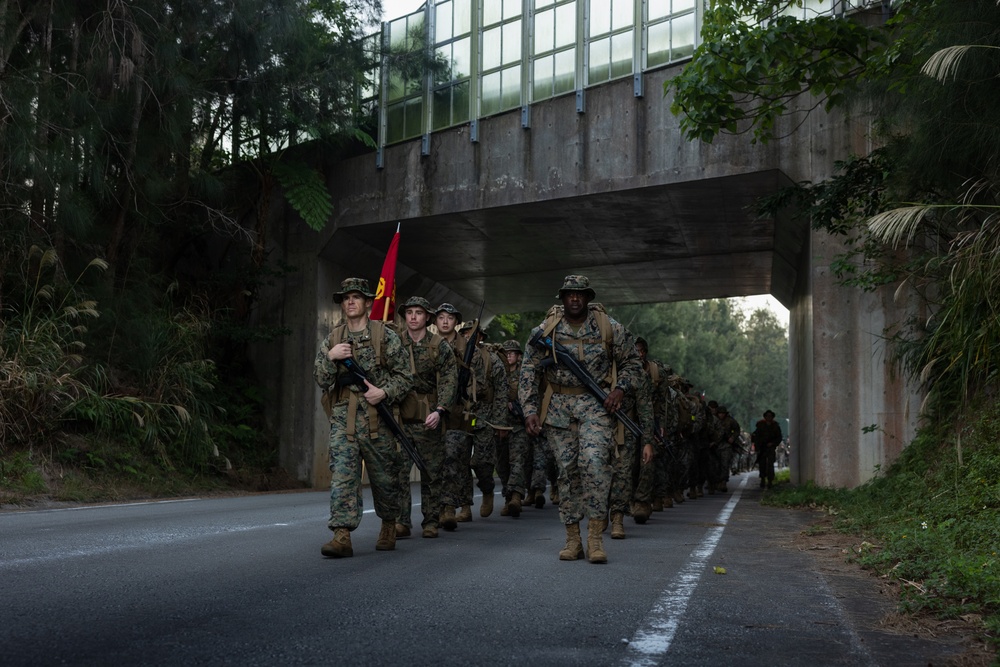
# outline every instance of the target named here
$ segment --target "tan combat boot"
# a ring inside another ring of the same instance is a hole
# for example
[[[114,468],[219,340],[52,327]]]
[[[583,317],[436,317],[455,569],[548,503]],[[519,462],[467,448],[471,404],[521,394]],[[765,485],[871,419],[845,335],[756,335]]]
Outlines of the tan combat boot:
[[[480,509],[480,517],[490,517],[494,509],[494,502],[495,498],[494,494],[492,492],[483,495],[483,497]]]
[[[581,537],[579,523],[566,524],[566,545],[559,553],[560,560],[576,560],[584,558],[584,552]]]
[[[625,539],[626,536],[623,523],[624,514],[620,512],[616,512],[611,514],[611,535],[612,539]]]
[[[651,507],[652,511],[656,512],[663,511],[663,503],[662,498],[657,497],[652,500]]]
[[[557,485],[552,485],[550,493],[550,502],[554,505],[560,505],[560,496]]]
[[[527,496],[523,500],[524,505],[534,505],[537,492],[535,489],[527,489]]]
[[[663,508],[673,508],[674,504],[672,496],[667,495],[662,498]]]
[[[522,509],[522,499],[521,494],[517,492],[513,492],[510,500],[508,504],[510,517],[519,517]]]
[[[472,522],[471,505],[463,505],[460,510],[456,515],[456,521],[461,523],[462,522]]]
[[[411,534],[411,528],[403,524],[397,522],[395,525],[395,534],[397,538],[409,537]]]
[[[537,509],[542,509],[545,505],[545,500],[544,491],[536,491],[533,503]]]
[[[676,504],[681,504],[685,501],[684,496],[682,490],[674,490],[673,493],[673,499]]]
[[[500,511],[500,516],[504,517],[509,516],[509,501],[505,501]]]
[[[445,529],[445,530],[452,531],[456,530],[457,526],[457,519],[453,508],[448,505],[441,513],[439,519],[439,525]]]
[[[422,532],[422,538],[437,538],[439,534],[437,526],[429,524],[423,527]]]
[[[396,537],[396,522],[383,520],[378,538],[377,539],[375,549],[378,551],[390,551],[395,549]]]
[[[644,524],[649,518],[651,514],[651,504],[643,501],[636,501],[632,507],[632,515],[636,524]]]
[[[607,519],[595,519],[591,518],[588,523],[588,530],[587,555],[590,563],[600,564],[607,563],[607,556],[603,546],[602,533],[605,529],[607,524]]]
[[[341,558],[353,556],[353,550],[351,542],[350,531],[346,528],[336,528],[334,531],[334,536],[331,541],[323,545],[321,551],[323,555],[329,558]]]

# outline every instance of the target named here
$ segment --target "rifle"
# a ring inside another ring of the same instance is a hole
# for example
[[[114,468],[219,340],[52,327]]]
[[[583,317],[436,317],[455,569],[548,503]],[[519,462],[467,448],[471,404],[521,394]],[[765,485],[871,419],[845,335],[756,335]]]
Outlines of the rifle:
[[[463,365],[460,367],[458,375],[458,389],[460,397],[464,400],[469,400],[470,396],[468,390],[468,386],[471,374],[471,366],[474,353],[477,346],[478,333],[481,326],[481,320],[485,302],[483,299],[475,327],[470,335],[463,359]]]
[[[555,341],[549,336],[543,336],[540,330],[529,342],[532,346],[547,352],[554,353],[557,363],[561,363],[581,381],[589,392],[603,404],[608,395],[582,364],[566,347]],[[629,416],[620,410],[612,413],[636,438],[642,438],[642,430]]]
[[[525,416],[520,401],[516,400],[511,402],[510,401],[509,409],[512,415],[523,425],[525,421]]]
[[[374,406],[380,418],[386,424],[407,454],[423,475],[430,479],[430,475],[426,463],[412,442],[394,418],[390,409],[383,401]],[[366,392],[368,388],[366,382],[370,380],[365,370],[352,357],[340,361],[348,372],[352,384]]]

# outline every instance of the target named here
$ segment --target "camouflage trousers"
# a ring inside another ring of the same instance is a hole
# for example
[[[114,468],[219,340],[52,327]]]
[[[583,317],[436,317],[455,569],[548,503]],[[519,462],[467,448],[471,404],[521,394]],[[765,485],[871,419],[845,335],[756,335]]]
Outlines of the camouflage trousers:
[[[421,495],[422,527],[437,526],[440,514],[444,507],[443,496],[443,472],[445,456],[444,436],[441,427],[430,431],[421,423],[404,424],[407,433],[426,463],[429,473],[430,481],[422,473],[420,485]],[[399,476],[400,514],[397,522],[408,527],[412,525],[411,515],[412,511],[412,502],[409,479],[413,465],[404,454],[405,459]]]
[[[609,509],[611,513],[617,513],[630,514],[630,507],[635,485],[634,473],[637,452],[641,457],[641,451],[636,437],[629,432],[626,432],[623,445],[616,444],[611,454],[612,479],[610,486]]]
[[[579,523],[583,518],[602,519],[607,517],[612,474],[611,459],[614,446],[611,416],[602,410],[586,410],[576,418],[567,429],[546,426],[548,442],[553,451],[558,471],[558,486],[560,497],[559,512],[561,521],[565,524]]]
[[[445,437],[445,457],[443,467],[444,503],[456,507],[473,505],[473,485],[472,472],[476,473],[477,485],[484,494],[492,494],[495,488],[494,471],[496,464],[496,448],[493,439],[494,432],[491,427],[485,426],[470,433],[458,429],[447,430]]]
[[[650,503],[656,498],[661,498],[669,494],[673,491],[670,477],[671,469],[681,465],[677,460],[679,452],[677,447],[671,443],[661,444],[657,442],[654,446],[654,459],[646,465],[641,462],[641,451],[637,454],[635,466],[635,490],[633,496],[635,501]]]
[[[532,489],[544,492],[547,482],[551,483],[554,488],[557,483],[558,472],[553,452],[544,436],[529,439],[529,445],[531,449],[529,456],[531,464],[530,481]]]
[[[356,416],[356,434],[352,441],[347,434],[347,405],[334,406],[329,441],[329,448],[331,477],[329,526],[331,530],[337,528],[356,529],[360,523],[363,510],[362,491],[362,461],[369,478],[376,516],[382,519],[395,521],[399,514],[399,501],[398,480],[403,454],[398,451],[396,440],[386,426],[379,423],[376,438],[370,437],[367,410],[358,409]]]
[[[501,439],[498,434],[496,442],[497,462],[496,469],[501,481],[503,497],[509,501],[515,491],[523,498],[527,495],[527,472],[530,468],[529,454],[530,452],[529,439],[523,425],[507,431],[507,436]]]
[[[694,457],[694,446],[692,442],[686,439],[680,438],[672,445],[677,456],[667,461],[667,471],[668,483],[671,489],[676,491],[685,489],[693,484],[690,475]]]

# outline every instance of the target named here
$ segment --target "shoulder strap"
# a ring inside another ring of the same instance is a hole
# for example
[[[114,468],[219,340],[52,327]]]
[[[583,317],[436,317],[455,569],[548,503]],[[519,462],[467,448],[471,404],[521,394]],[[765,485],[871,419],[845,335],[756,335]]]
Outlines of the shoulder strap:
[[[379,320],[371,320],[370,323],[372,335],[372,344],[375,354],[377,365],[381,365],[382,359],[382,355],[386,334],[386,327],[385,323]]]

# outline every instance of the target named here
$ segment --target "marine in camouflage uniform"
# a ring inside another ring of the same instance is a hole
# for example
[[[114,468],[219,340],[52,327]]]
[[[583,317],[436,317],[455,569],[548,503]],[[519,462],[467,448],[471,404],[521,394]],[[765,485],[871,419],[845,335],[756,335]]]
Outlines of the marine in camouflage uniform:
[[[400,408],[400,421],[427,464],[430,478],[421,477],[422,538],[438,537],[439,518],[444,506],[443,488],[445,451],[443,423],[447,415],[447,406],[454,405],[457,387],[457,363],[449,345],[442,337],[428,332],[427,325],[433,312],[426,299],[412,296],[402,306],[406,328],[400,336],[414,380],[414,386],[404,399]],[[401,509],[396,528],[398,537],[410,535],[412,504],[409,481],[411,465],[404,465],[399,476],[400,504]]]
[[[728,481],[733,461],[742,448],[740,424],[730,415],[726,406],[719,405],[716,413],[719,420],[722,432],[722,439],[720,447],[720,453],[722,468],[718,490],[722,492],[728,491]]]
[[[400,338],[381,322],[370,322],[366,316],[374,298],[366,279],[348,278],[341,283],[341,291],[334,294],[334,301],[340,305],[345,319],[323,342],[314,364],[314,379],[328,396],[331,407],[329,444],[331,480],[329,528],[334,532],[334,538],[321,549],[325,556],[337,558],[353,556],[350,534],[359,524],[362,514],[362,462],[368,474],[376,513],[383,523],[376,545],[377,550],[394,550],[396,541],[395,526],[399,511],[398,478],[403,459],[393,435],[377,414],[374,406],[379,403],[396,404],[413,386]],[[368,373],[368,390],[363,392],[351,383],[342,361],[350,357]]]
[[[627,415],[643,429],[643,435],[639,439],[619,422],[615,422],[614,442],[616,446],[612,455],[612,478],[610,491],[609,506],[611,522],[611,538],[616,539],[626,538],[623,521],[625,515],[630,513],[635,489],[635,476],[640,468],[635,464],[644,462],[651,467],[654,453],[653,442],[654,421],[651,397],[651,383],[647,374],[641,373],[635,388],[625,394],[620,411]]]
[[[634,495],[631,514],[636,523],[642,524],[649,518],[655,501],[658,509],[662,509],[665,503],[673,504],[668,476],[668,464],[677,454],[669,448],[676,428],[677,410],[668,404],[670,389],[667,382],[671,372],[659,362],[648,357],[648,345],[643,338],[638,338],[636,345],[648,383],[653,414],[653,438],[650,442],[653,446],[653,461],[644,462],[639,451],[633,462]]]
[[[708,444],[706,448],[706,472],[707,490],[710,495],[719,490],[720,481],[723,482],[727,478],[723,463],[724,453],[723,441],[724,435],[721,421],[718,416],[718,403],[714,400],[709,400],[706,407],[706,439]]]
[[[497,426],[503,426],[506,432],[497,448],[498,454],[497,468],[502,484],[505,503],[501,515],[517,517],[521,514],[522,503],[527,494],[528,479],[526,473],[530,468],[529,456],[530,452],[529,440],[524,427],[523,415],[517,395],[523,354],[521,348],[515,340],[504,341],[501,349],[506,361],[506,379],[507,383],[506,404],[507,409]]]
[[[498,400],[502,402],[505,395],[505,382],[502,375],[497,379],[494,361],[477,346],[472,355],[467,386],[458,386],[456,401],[449,408],[445,437],[444,492],[445,506],[441,514],[440,525],[447,530],[455,530],[459,521],[470,521],[473,490],[472,471],[475,462],[479,486],[483,493],[483,504],[480,509],[481,515],[487,516],[492,513],[495,483],[493,477],[495,456],[483,466],[484,460],[496,449],[491,445],[494,434],[489,422],[498,410],[494,404]],[[462,315],[452,304],[444,303],[437,307],[435,321],[439,334],[449,343],[461,371],[469,342],[458,333],[456,326]],[[478,475],[488,464],[489,474]],[[473,461],[474,448],[478,448],[477,459]],[[461,511],[457,516],[454,507],[461,507]],[[498,369],[503,373],[502,364]]]
[[[562,313],[551,326],[551,338],[567,347],[596,381],[607,388],[608,396],[602,405],[573,373],[561,364],[547,363],[552,355],[530,344],[522,364],[519,392],[529,435],[538,435],[544,427],[557,462],[560,499],[559,512],[566,529],[566,544],[558,556],[563,560],[575,560],[584,557],[579,523],[588,517],[588,560],[593,563],[607,563],[601,534],[607,524],[608,504],[611,480],[611,459],[614,448],[614,418],[611,413],[621,408],[624,395],[637,386],[642,371],[633,336],[619,323],[611,319],[601,310],[589,307],[596,294],[585,276],[571,275],[566,278],[557,296],[562,302]],[[532,340],[546,331],[544,323],[532,331]],[[539,390],[543,379],[547,382],[545,392]],[[602,332],[608,328],[608,341]]]
[[[494,477],[498,461],[497,445],[499,440],[506,437],[506,430],[500,427],[507,420],[507,372],[505,360],[486,343],[488,335],[481,326],[478,331],[477,350],[475,354],[481,356],[487,368],[486,383],[473,385],[469,390],[469,410],[477,415],[473,436],[473,446],[470,458],[470,471],[475,474],[476,484],[482,494],[480,517],[490,517],[494,508],[496,482]],[[467,481],[464,486],[465,494],[459,501],[463,511],[471,520],[471,507],[473,500],[472,474],[467,474]],[[472,326],[464,328],[464,336],[472,336]]]

